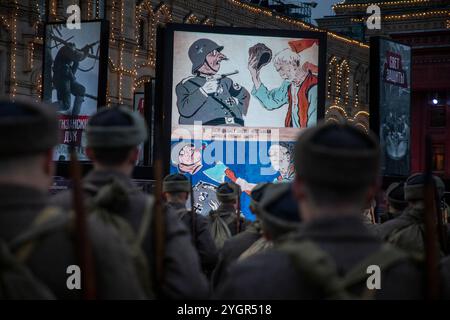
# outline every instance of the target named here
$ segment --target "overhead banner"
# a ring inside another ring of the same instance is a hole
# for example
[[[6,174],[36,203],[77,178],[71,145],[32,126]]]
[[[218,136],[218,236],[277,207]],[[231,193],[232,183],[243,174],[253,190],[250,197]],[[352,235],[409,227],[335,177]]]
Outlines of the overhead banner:
[[[382,171],[384,176],[408,176],[410,173],[410,155],[411,145],[410,132],[411,114],[410,110],[411,100],[411,47],[389,40],[381,38],[375,38],[371,40],[371,63],[372,67],[371,72],[371,102],[370,106],[371,126],[372,130],[378,133],[383,152],[382,163]]]
[[[170,173],[178,172],[193,178],[194,204],[198,214],[206,214],[220,205],[215,196],[215,190],[220,183],[230,181],[237,183],[242,189],[241,208],[247,218],[254,219],[248,208],[251,190],[260,182],[285,182],[294,179],[293,152],[294,142],[303,128],[314,126],[324,113],[325,34],[314,32],[302,32],[179,25],[169,25],[164,31],[163,42],[165,55],[157,62],[165,67],[159,70],[161,79],[157,73],[157,80],[163,81],[162,104],[165,118],[171,131],[166,133],[166,138],[170,139]]]

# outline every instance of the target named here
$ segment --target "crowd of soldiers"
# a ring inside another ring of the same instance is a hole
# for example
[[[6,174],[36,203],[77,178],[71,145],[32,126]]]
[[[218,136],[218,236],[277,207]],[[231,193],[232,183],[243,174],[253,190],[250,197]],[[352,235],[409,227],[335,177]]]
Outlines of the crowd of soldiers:
[[[0,207],[0,298],[7,299],[209,299],[420,299],[430,297],[430,286],[434,286],[435,298],[450,298],[450,259],[447,255],[450,242],[446,214],[441,214],[442,221],[432,220],[435,237],[430,237],[426,216],[431,213],[427,199],[430,189],[438,202],[442,201],[445,188],[441,179],[422,173],[414,174],[403,183],[392,184],[386,191],[388,205],[379,222],[367,215],[379,190],[380,148],[376,138],[348,124],[321,124],[305,130],[299,137],[295,147],[295,180],[291,183],[262,183],[252,189],[250,209],[257,219],[248,222],[241,214],[239,206],[240,188],[231,182],[222,183],[217,189],[218,208],[204,217],[186,207],[193,189],[189,179],[181,174],[170,174],[161,182],[161,191],[149,196],[133,184],[132,173],[139,156],[138,146],[148,138],[145,123],[140,115],[120,106],[101,109],[90,118],[87,128],[87,153],[94,167],[80,182],[81,197],[74,197],[75,191],[65,191],[50,197],[48,190],[54,175],[53,147],[58,143],[58,123],[56,111],[48,106],[27,101],[0,100]],[[373,265],[379,268],[378,280],[368,271]],[[435,274],[430,264],[430,251],[435,252]],[[72,271],[80,267],[81,285]],[[446,212],[444,206],[436,205],[434,211]],[[75,199],[82,200],[82,211]]]

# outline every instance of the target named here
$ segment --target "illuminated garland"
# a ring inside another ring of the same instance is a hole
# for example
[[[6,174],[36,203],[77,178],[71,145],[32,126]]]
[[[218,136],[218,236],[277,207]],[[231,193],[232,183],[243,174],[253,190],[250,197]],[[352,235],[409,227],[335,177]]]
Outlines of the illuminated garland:
[[[250,5],[237,0],[229,0],[233,5],[237,6],[242,9],[249,11],[254,14],[263,14],[271,17],[275,17],[276,19],[281,21],[292,26],[300,27],[300,28],[312,31],[324,32],[324,30],[315,27],[300,20],[296,19],[289,18],[285,16],[278,15],[278,14],[274,15],[270,10],[253,5]],[[369,46],[363,43],[353,39],[344,37],[337,34],[333,32],[326,31],[327,35],[331,36],[333,38],[343,42],[357,45],[363,48],[369,48]]]
[[[442,16],[450,16],[450,10],[441,10],[437,11],[433,11],[418,13],[403,14],[382,16],[382,20],[386,21],[395,20],[405,20],[413,18],[427,18],[431,16],[432,17],[437,16],[435,17]],[[366,20],[363,18],[352,18],[351,21],[354,22],[362,22]]]
[[[17,91],[17,85],[18,87],[16,71],[17,71],[16,59],[17,51],[17,18],[19,9],[18,2],[17,0],[14,0],[14,12],[12,16],[12,24],[11,22],[12,30],[12,37],[11,60],[11,85],[12,83],[11,95],[12,99],[14,99],[16,95]]]
[[[336,110],[346,118],[348,118],[347,111],[346,113],[345,109],[340,106],[336,105],[331,105],[327,110],[325,114],[326,115],[328,115],[331,111]]]
[[[333,67],[336,66],[336,71],[337,69],[337,63],[336,65],[337,59],[338,58],[334,57],[330,60],[329,64],[328,73],[327,93],[327,97],[330,99],[333,92],[332,91],[332,79]]]
[[[209,18],[205,18],[203,22],[201,23],[204,25],[214,26],[214,22]]]
[[[367,7],[371,5],[377,5],[381,7],[389,6],[404,5],[410,4],[415,5],[423,3],[427,3],[431,1],[429,0],[404,0],[400,1],[381,2],[363,3],[357,3],[353,4],[339,3],[332,6],[332,10],[343,8],[358,8]]]
[[[359,82],[355,82],[355,108],[358,108],[359,106]]]
[[[135,14],[136,22],[142,17],[143,9],[148,12],[148,49],[144,50],[147,54],[146,58],[144,62],[137,61],[142,48],[139,45],[139,24],[135,23],[135,43],[132,62],[132,66],[128,68],[124,66],[124,59],[127,59],[125,49],[125,38],[123,35],[125,31],[125,25],[124,10],[125,2],[120,0],[120,8],[117,0],[111,0],[111,14],[110,19],[111,25],[110,42],[112,46],[117,48],[118,52],[117,62],[114,62],[111,56],[108,58],[109,68],[112,73],[117,73],[119,85],[117,95],[120,104],[124,98],[124,81],[123,77],[127,76],[132,78],[132,93],[145,82],[149,79],[142,76],[138,78],[139,70],[146,67],[154,68],[156,60],[156,29],[159,24],[172,21],[172,14],[170,9],[166,4],[161,3],[153,10],[150,0],[145,0],[135,7]],[[261,14],[270,17],[287,24],[307,30],[323,32],[323,31],[300,20],[294,19],[279,15],[263,8],[245,4],[237,0],[228,0],[234,5],[251,12],[255,14]],[[7,24],[8,19],[1,19],[0,23],[4,24],[8,29],[13,30],[12,35],[11,74],[12,94],[14,97],[17,91],[16,66],[17,42],[17,20],[18,8],[13,14],[12,23]],[[327,32],[328,36],[337,40],[364,48],[369,48],[369,46],[359,41],[341,36],[331,32]],[[342,85],[343,73],[349,70],[341,70],[349,67],[347,63],[337,67],[339,72],[336,76],[339,94],[343,89]],[[201,21],[192,13],[185,19],[190,23],[201,23],[207,25],[214,25],[213,21],[208,17]],[[88,0],[88,6],[89,18],[94,15],[93,10],[95,9],[95,16],[99,18],[100,12],[99,1],[94,8],[92,0]],[[57,0],[50,0],[50,14],[56,18],[57,13]],[[34,68],[34,44],[30,43],[29,47],[30,53],[29,65]],[[348,73],[345,84],[346,90],[345,102],[347,103],[349,98],[348,95],[349,80]],[[328,78],[328,97],[331,97],[331,71]],[[40,10],[38,2],[36,0],[36,10],[40,18]],[[107,84],[108,90],[108,103],[112,103],[109,95],[109,84]],[[42,38],[36,36],[35,40],[42,41]],[[120,9],[120,18],[116,17]],[[356,105],[358,105],[358,97],[356,97]],[[36,34],[37,32],[38,24],[36,24]],[[118,31],[122,36],[118,37]],[[331,59],[335,62],[336,58]],[[117,47],[114,45],[117,41]],[[16,5],[18,0],[15,0]]]
[[[189,24],[200,24],[200,21],[194,14],[190,13],[188,17],[187,16],[185,20],[184,18],[184,23]]]
[[[336,95],[340,96],[341,92],[345,90],[344,105],[347,105],[349,100],[349,79],[350,69],[347,60],[344,59],[341,63],[338,70],[338,83],[339,93]],[[345,87],[342,91],[342,79],[345,74]],[[339,100],[340,102],[340,98],[339,96]]]

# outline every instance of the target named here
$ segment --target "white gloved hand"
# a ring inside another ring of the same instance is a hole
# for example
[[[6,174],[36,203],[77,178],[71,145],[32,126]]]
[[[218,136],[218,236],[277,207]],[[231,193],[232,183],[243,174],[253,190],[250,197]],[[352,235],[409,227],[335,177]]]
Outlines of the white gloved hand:
[[[216,93],[218,88],[219,81],[215,79],[208,79],[205,83],[201,88],[202,92],[208,95],[209,94]]]

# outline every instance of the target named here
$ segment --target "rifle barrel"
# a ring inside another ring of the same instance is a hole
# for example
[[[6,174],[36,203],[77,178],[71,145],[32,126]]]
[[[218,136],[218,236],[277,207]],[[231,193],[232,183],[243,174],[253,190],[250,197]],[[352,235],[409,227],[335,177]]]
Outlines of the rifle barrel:
[[[92,300],[96,298],[96,287],[94,262],[92,248],[89,236],[86,215],[83,198],[83,191],[81,185],[81,172],[79,163],[77,158],[77,154],[74,145],[70,149],[71,158],[70,163],[70,170],[73,186],[72,193],[73,191],[73,206],[75,213],[76,235],[76,244],[77,254],[81,269],[83,298],[87,300]]]
[[[431,143],[431,139],[429,135],[427,135],[425,144],[426,148],[425,156],[426,156],[425,162],[426,166],[425,175],[425,200],[424,216],[425,232],[425,239],[426,279],[427,283],[426,290],[426,299],[438,299],[440,291],[439,284],[439,280],[438,261],[439,257],[438,246],[438,239],[436,233],[437,229],[436,212],[436,189],[432,173],[431,165],[432,161]]]

